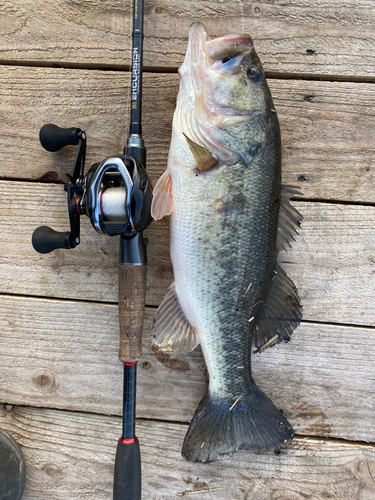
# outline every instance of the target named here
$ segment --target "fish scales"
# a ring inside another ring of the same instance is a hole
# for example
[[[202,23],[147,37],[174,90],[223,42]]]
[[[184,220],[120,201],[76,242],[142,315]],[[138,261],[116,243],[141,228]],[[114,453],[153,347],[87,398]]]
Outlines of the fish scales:
[[[208,175],[198,178],[189,174],[173,177],[177,193],[174,197],[175,211],[171,219],[171,257],[174,267],[180,270],[175,276],[176,290],[182,290],[189,284],[183,299],[183,307],[194,326],[202,332],[201,343],[208,369],[214,385],[219,384],[218,391],[224,391],[229,396],[238,397],[246,377],[243,372],[239,374],[241,379],[236,384],[225,376],[225,372],[233,367],[250,365],[251,334],[248,321],[255,313],[254,309],[262,305],[258,302],[263,300],[261,280],[271,280],[273,276],[276,215],[270,217],[264,194],[260,196],[258,191],[265,192],[264,183],[259,182],[256,175],[239,175],[235,166],[221,172],[221,179],[212,184]],[[194,182],[199,185],[187,191],[178,187],[191,186]],[[184,252],[180,248],[180,241],[184,241]],[[230,363],[225,362],[227,357],[233,358]],[[263,226],[269,227],[269,231],[262,231]],[[272,185],[268,189],[272,198]],[[231,192],[228,200],[228,185]],[[250,291],[246,292],[251,283]],[[244,169],[239,166],[240,172]]]
[[[162,350],[174,353],[188,352],[200,343],[209,374],[209,387],[193,418],[183,446],[183,457],[195,461],[209,461],[230,456],[240,449],[259,451],[276,447],[293,437],[293,430],[287,421],[255,384],[251,376],[251,358],[252,336],[256,334],[256,345],[264,344],[277,333],[279,342],[288,337],[301,318],[299,299],[294,286],[276,263],[279,214],[281,197],[281,147],[278,121],[260,62],[253,48],[251,39],[245,35],[231,35],[210,41],[203,25],[195,22],[190,29],[189,46],[181,71],[181,83],[172,129],[172,138],[167,170],[154,189],[153,218],[171,213],[171,257],[175,280],[170,291],[156,313],[153,330],[155,344]],[[287,218],[295,231],[300,217],[294,213]],[[255,82],[249,71],[256,71]]]

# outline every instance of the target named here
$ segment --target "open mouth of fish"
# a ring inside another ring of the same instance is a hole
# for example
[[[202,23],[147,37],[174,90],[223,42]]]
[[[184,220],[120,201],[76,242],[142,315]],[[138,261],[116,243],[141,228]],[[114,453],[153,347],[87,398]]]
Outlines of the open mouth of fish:
[[[253,49],[253,43],[250,35],[227,35],[211,40],[203,24],[199,22],[196,22],[191,25],[189,32],[189,42],[187,51],[184,62],[179,71],[182,78],[188,78],[197,95],[201,89],[208,69],[215,69],[225,58],[233,60],[234,64],[238,65],[240,60]],[[209,112],[215,115],[222,115],[241,118],[250,116],[254,114],[254,110],[250,110],[230,107],[217,101],[214,97],[211,92],[204,100]]]
[[[251,37],[247,35],[227,35],[211,40],[203,24],[199,22],[195,22],[190,26],[188,47],[184,61],[179,70],[181,81],[179,97],[181,104],[179,117],[181,129],[193,141],[211,151],[221,164],[227,163],[231,164],[239,160],[239,155],[216,140],[213,136],[216,130],[229,126],[236,125],[248,120],[259,112],[253,109],[246,109],[228,104],[215,94],[215,89],[211,88],[209,83],[210,73],[238,73],[243,58],[253,50],[253,43]]]

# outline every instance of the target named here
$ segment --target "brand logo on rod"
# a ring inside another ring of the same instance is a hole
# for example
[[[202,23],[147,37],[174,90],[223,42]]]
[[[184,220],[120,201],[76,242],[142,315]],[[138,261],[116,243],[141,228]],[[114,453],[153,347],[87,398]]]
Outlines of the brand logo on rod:
[[[140,70],[140,56],[139,51],[137,47],[133,47],[132,68],[132,101],[136,101],[138,97],[139,92]],[[136,108],[136,103],[132,102],[132,109]]]

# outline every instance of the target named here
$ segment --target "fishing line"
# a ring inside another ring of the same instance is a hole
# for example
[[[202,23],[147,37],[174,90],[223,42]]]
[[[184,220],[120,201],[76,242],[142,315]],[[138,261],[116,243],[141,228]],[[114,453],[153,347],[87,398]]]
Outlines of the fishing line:
[[[130,123],[130,102],[131,88],[132,80],[131,76],[132,60],[132,36],[130,31],[129,42],[129,59],[128,82],[128,86],[126,98],[125,121],[126,125]],[[133,4],[133,0],[129,0],[129,31],[131,30],[132,24]],[[128,129],[126,129],[126,137],[128,137]]]
[[[240,6],[241,6],[241,10],[242,26],[242,32],[243,34],[245,30],[244,29],[244,13],[243,4],[242,0],[239,0]]]

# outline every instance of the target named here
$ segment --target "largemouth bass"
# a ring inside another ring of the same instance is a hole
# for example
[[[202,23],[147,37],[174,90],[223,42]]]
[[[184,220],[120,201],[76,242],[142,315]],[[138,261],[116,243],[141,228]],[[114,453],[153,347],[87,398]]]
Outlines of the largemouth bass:
[[[167,169],[155,186],[152,214],[155,219],[171,214],[171,257],[174,273],[174,282],[156,314],[153,329],[153,341],[160,350],[177,354],[192,351],[200,342],[209,375],[209,387],[192,420],[183,445],[183,456],[189,460],[207,462],[230,456],[242,449],[261,451],[278,447],[293,438],[293,428],[253,381],[250,362],[252,343],[257,347],[286,340],[301,320],[301,307],[295,286],[277,263],[277,252],[288,244],[297,232],[301,216],[288,202],[294,190],[281,187],[281,145],[278,119],[262,66],[248,35],[230,35],[210,40],[202,23],[195,23],[190,27],[188,49],[180,71],[180,86],[172,128],[172,136]]]

